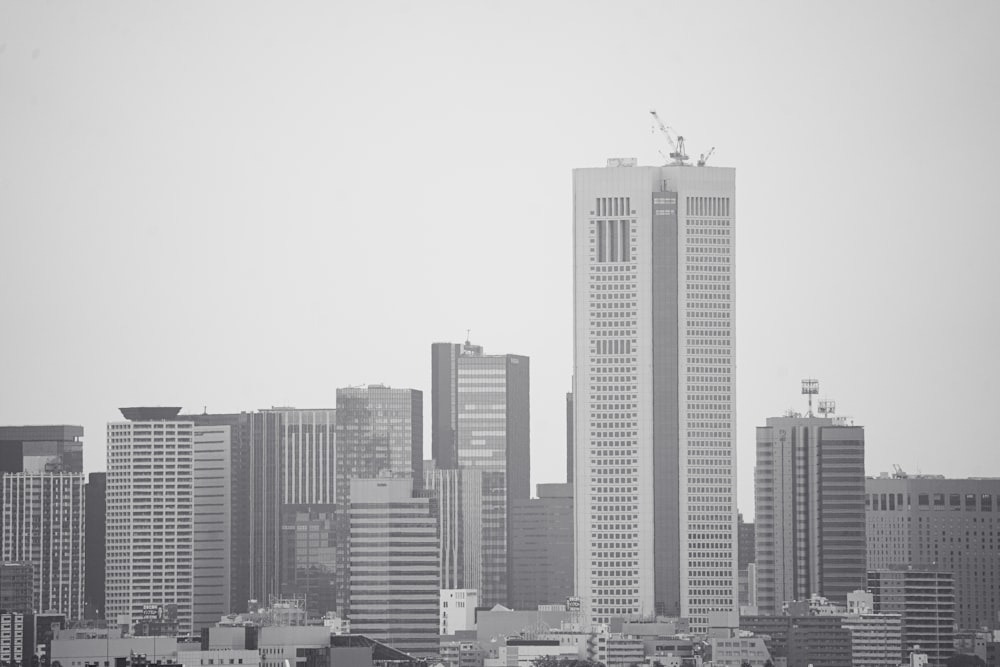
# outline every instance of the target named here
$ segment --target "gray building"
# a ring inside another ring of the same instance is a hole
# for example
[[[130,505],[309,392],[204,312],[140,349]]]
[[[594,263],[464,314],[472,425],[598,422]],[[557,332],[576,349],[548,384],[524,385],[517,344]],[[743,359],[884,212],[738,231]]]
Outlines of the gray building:
[[[565,603],[567,598],[574,595],[573,562],[574,547],[573,534],[573,489],[571,484],[538,484],[538,498],[515,500],[511,520],[512,546],[509,597],[511,606],[516,609],[525,610],[537,609],[539,605]]]
[[[902,566],[953,573],[955,588],[955,620],[961,629],[1000,628],[1000,488],[1000,478],[951,479],[933,475],[907,475],[900,471],[894,478],[887,474],[866,480],[867,549],[868,567],[872,570]]]
[[[955,596],[954,579],[951,573],[905,569],[884,570],[872,570],[867,573],[867,589],[872,594],[875,613],[884,614],[899,614],[902,620],[902,661],[906,661],[910,653],[914,651],[927,654],[931,667],[941,667],[954,653]]]
[[[757,462],[755,470],[755,532],[758,605],[760,613],[780,613],[783,602],[809,598],[813,593],[845,605],[848,593],[864,587],[866,567],[865,549],[864,432],[862,427],[849,425],[840,418],[814,416],[810,414],[804,417],[798,415],[768,418],[765,426],[757,428]]]
[[[0,426],[0,526],[3,535],[0,550],[1,561],[30,563],[33,569],[31,604],[27,610],[55,610],[73,619],[82,618],[86,567],[84,543],[86,527],[82,443],[83,427],[70,425]]]
[[[477,501],[481,508],[481,524],[476,532],[467,534],[464,540],[477,542],[471,549],[479,552],[482,559],[478,569],[467,569],[465,577],[455,588],[477,588],[483,606],[507,602],[511,551],[511,511],[515,500],[530,498],[530,363],[528,357],[510,354],[486,355],[481,347],[467,341],[463,344],[432,343],[432,452],[438,469],[475,469],[482,472],[480,488],[482,495]]]
[[[84,599],[86,617],[93,619],[103,618],[105,603],[105,563],[106,541],[105,523],[106,519],[106,472],[95,472],[89,474],[85,490],[86,516],[85,547],[86,565]]]
[[[82,472],[8,472],[0,476],[0,496],[2,503],[2,560],[8,562],[28,562],[34,568],[32,608],[36,611],[54,611],[72,619],[83,619],[85,575],[85,477]]]
[[[748,567],[755,562],[756,557],[755,550],[755,524],[751,522],[744,522],[742,513],[739,513],[737,519],[738,553],[739,603],[741,607],[756,603],[756,598],[754,594],[757,582],[750,579],[756,579],[756,568]]]
[[[432,492],[416,489],[413,478],[394,478],[387,476],[376,479],[353,479],[350,483],[350,555],[349,616],[352,632],[365,635],[417,657],[437,656],[439,639],[440,574],[437,505]]]

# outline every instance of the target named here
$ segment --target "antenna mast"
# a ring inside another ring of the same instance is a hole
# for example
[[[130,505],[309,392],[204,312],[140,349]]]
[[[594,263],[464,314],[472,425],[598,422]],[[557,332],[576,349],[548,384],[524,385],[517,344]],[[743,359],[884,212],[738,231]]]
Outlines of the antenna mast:
[[[803,379],[801,383],[802,385],[801,393],[808,396],[808,417],[813,417],[812,401],[812,397],[818,394],[818,379],[810,378],[812,379]]]

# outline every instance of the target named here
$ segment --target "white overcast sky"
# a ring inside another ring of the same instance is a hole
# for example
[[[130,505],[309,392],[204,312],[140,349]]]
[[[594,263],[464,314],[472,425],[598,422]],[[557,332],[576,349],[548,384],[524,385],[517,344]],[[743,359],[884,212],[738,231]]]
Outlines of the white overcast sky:
[[[692,156],[716,146],[712,164],[737,168],[739,507],[753,515],[754,426],[790,407],[803,408],[799,379],[814,375],[842,412],[865,426],[869,475],[898,463],[911,472],[1000,476],[994,411],[1000,402],[1000,278],[996,159],[1000,151],[1000,2],[446,2],[0,2],[0,424],[83,423],[87,471],[104,469],[105,425],[122,405],[157,404],[220,412],[284,405],[333,408],[336,387],[371,382],[424,389],[429,456],[430,343],[471,337],[489,352],[531,356],[533,482],[564,480],[564,400],[572,370],[571,169],[626,155],[655,165],[662,143],[650,130],[650,107],[686,136]]]

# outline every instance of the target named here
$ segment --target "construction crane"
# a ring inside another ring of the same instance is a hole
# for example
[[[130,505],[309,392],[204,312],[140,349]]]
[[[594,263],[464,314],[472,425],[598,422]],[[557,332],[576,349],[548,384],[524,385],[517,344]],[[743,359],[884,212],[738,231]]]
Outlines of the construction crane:
[[[703,153],[699,158],[697,164],[698,167],[705,166],[707,161],[715,151],[715,147],[712,147],[707,154]]]
[[[894,472],[895,470],[893,477],[897,479],[904,479],[908,478],[907,473],[902,469],[900,465],[896,464],[893,464]]]
[[[651,110],[650,114],[654,119],[660,131],[667,140],[671,147],[672,151],[668,156],[675,161],[670,164],[684,166],[689,157],[685,153],[684,137],[679,135],[675,141],[672,135],[672,129],[665,125],[660,118],[655,110]]]

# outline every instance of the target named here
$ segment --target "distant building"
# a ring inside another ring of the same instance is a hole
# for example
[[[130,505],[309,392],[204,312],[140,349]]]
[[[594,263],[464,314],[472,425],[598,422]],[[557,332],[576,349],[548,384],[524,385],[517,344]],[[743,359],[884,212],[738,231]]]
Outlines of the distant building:
[[[84,596],[85,616],[92,619],[104,618],[105,601],[106,507],[106,472],[94,472],[89,474],[85,488],[86,520],[85,554],[86,560]]]
[[[33,612],[34,606],[33,565],[29,562],[0,562],[0,610],[11,612],[26,613]]]
[[[924,571],[904,569],[868,571],[868,590],[872,594],[875,612],[885,614],[900,614],[902,622],[902,639],[903,661],[915,650],[927,654],[931,667],[941,667],[954,653],[955,598],[954,576],[949,572]]]
[[[29,665],[32,653],[30,640],[26,642],[32,617],[30,613],[0,611],[0,664],[6,665],[11,664],[22,664],[27,656]]]
[[[758,606],[761,613],[779,613],[784,601],[806,599],[814,593],[844,605],[848,593],[864,587],[866,571],[864,461],[864,429],[859,426],[847,425],[841,418],[817,417],[806,415],[768,418],[765,426],[757,428],[757,462],[755,470],[755,532]]]
[[[440,589],[440,635],[454,635],[458,632],[474,631],[476,623],[476,609],[478,605],[478,592],[473,589]]]
[[[83,427],[70,425],[41,425],[39,426],[0,426],[0,473],[57,473],[62,472],[83,473],[83,466],[82,440],[84,433]]]
[[[866,479],[867,549],[869,569],[886,569],[902,566],[953,573],[955,586],[955,622],[962,629],[1000,628],[1000,560],[996,556],[1000,543],[1000,478],[978,478],[958,479],[929,475],[908,475],[902,473],[894,477],[884,473],[879,477]]]
[[[512,508],[511,523],[512,544],[509,598],[511,607],[523,610],[532,610],[543,604],[561,604],[574,594],[573,563],[574,546],[573,531],[573,489],[571,484],[538,484],[538,498],[515,500]]]
[[[739,604],[741,608],[750,605],[756,605],[756,597],[755,593],[756,581],[750,581],[751,570],[749,566],[755,563],[755,531],[753,522],[744,522],[742,513],[739,513],[737,519]],[[751,572],[756,574],[756,567]]]
[[[126,421],[108,423],[106,617],[111,623],[124,619],[127,624],[175,622],[178,634],[193,634],[197,615],[198,624],[212,622],[229,610],[230,580],[229,506],[230,472],[228,453],[231,426],[204,426],[178,419],[179,408],[122,408]]]
[[[481,560],[473,569],[467,568],[458,587],[475,588],[480,592],[481,604],[508,603],[511,550],[511,516],[514,501],[530,498],[530,359],[524,355],[485,355],[482,348],[467,341],[463,344],[432,343],[432,452],[438,469],[476,469],[482,471],[482,497],[474,500],[481,506],[481,536],[467,535],[466,542],[477,542]]]
[[[749,631],[757,635],[765,635],[765,643],[776,665],[780,659],[785,659],[787,667],[844,667],[852,664],[853,657],[851,632],[842,626],[842,617],[833,615],[813,616],[779,616],[744,616],[740,618],[740,629]]]
[[[566,477],[566,481],[569,485],[573,483],[574,466],[574,403],[572,391],[566,393],[566,435],[567,439],[566,446],[566,462],[567,466]]]
[[[851,632],[852,667],[899,667],[902,653],[902,617],[898,614],[885,614],[864,613],[860,614],[847,614],[842,617],[842,626]]]
[[[712,665],[720,667],[764,667],[771,659],[771,655],[766,646],[764,640],[758,637],[732,637],[730,638],[714,638],[710,640]]]
[[[30,562],[34,568],[33,585],[33,609],[37,611],[55,611],[73,619],[83,619],[85,575],[85,477],[82,472],[67,472],[41,473],[4,473],[0,478],[0,496],[3,505],[2,524],[2,560],[9,562]]]
[[[353,479],[350,484],[350,560],[349,615],[352,631],[372,638],[419,658],[437,655],[439,639],[439,553],[437,507],[432,492],[414,491],[414,479],[385,477],[376,479]]]
[[[0,547],[0,561],[32,563],[33,604],[27,610],[57,611],[73,618],[82,618],[85,569],[84,547],[85,511],[82,447],[83,427],[69,425],[42,425],[38,426],[0,426],[0,526],[3,538]]]

